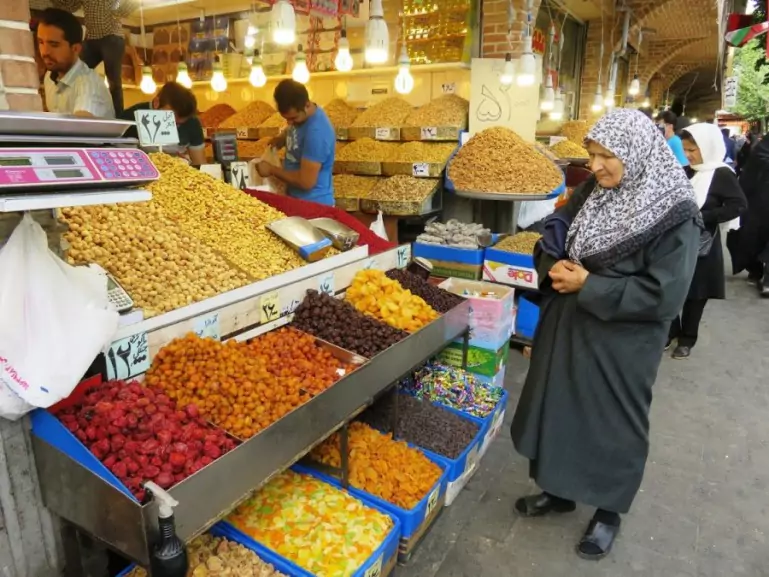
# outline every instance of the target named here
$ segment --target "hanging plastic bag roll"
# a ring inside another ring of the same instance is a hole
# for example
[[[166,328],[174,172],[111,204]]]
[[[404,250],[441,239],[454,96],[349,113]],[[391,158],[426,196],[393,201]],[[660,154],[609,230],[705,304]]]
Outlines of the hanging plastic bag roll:
[[[387,241],[389,240],[383,219],[383,212],[380,210],[375,221],[369,227],[371,231],[384,240]]]
[[[85,267],[74,267],[65,263],[48,249],[46,234],[27,212],[0,252],[0,270],[5,271],[0,280],[0,367],[0,415],[10,418],[18,418],[21,405],[11,402],[7,392],[11,392],[30,405],[37,407],[48,407],[69,396],[97,355],[109,345],[118,327],[119,315],[109,304],[105,277]]]

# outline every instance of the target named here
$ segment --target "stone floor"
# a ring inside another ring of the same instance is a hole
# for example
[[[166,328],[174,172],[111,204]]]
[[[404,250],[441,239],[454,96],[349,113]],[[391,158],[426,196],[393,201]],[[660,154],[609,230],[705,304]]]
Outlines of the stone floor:
[[[761,301],[741,277],[728,280],[730,299],[708,303],[698,345],[687,362],[664,358],[655,388],[651,414],[651,449],[643,484],[610,557],[596,563],[578,559],[573,548],[593,512],[581,507],[573,515],[533,520],[516,517],[512,506],[517,497],[536,490],[527,478],[527,462],[515,454],[506,428],[483,459],[479,470],[452,506],[445,510],[408,565],[398,571],[399,577],[579,577],[583,576],[706,577],[769,576],[769,387],[769,357],[765,356],[765,332],[769,325],[769,301]],[[518,352],[511,353],[506,386],[512,395],[507,414],[508,426],[528,365]]]

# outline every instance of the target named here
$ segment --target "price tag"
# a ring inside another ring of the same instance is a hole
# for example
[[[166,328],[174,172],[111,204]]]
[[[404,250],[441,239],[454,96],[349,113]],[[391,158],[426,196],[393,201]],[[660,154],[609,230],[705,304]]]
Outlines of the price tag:
[[[140,144],[142,147],[149,146],[159,146],[174,145],[179,143],[179,137],[174,112],[169,110],[138,110],[134,112]]]
[[[299,305],[301,301],[292,298],[292,301],[286,305],[281,309],[281,316],[283,316],[294,313],[294,312]]]
[[[412,173],[414,177],[429,177],[429,163],[414,163],[412,167]]]
[[[195,334],[202,338],[211,338],[217,340],[221,340],[219,321],[219,312],[213,312],[195,319],[194,328]]]
[[[248,138],[249,136],[249,129],[247,128],[237,128],[236,130],[236,134],[237,138]]]
[[[438,136],[438,131],[437,127],[421,127],[421,140],[435,140]]]
[[[263,295],[261,299],[261,309],[260,320],[262,324],[278,319],[280,316],[281,311],[280,304],[280,296],[278,291],[273,291],[273,292]]]
[[[376,268],[376,263],[377,265],[375,258],[372,257],[367,259],[367,260],[364,264],[364,269],[367,270],[374,268]]]
[[[436,507],[438,502],[439,493],[440,487],[438,487],[429,495],[426,510],[425,519],[427,519]]]
[[[249,167],[247,162],[240,161],[230,163],[230,184],[235,188],[241,190],[249,187],[250,183],[250,174]]]
[[[108,380],[125,380],[146,372],[150,366],[147,332],[143,332],[113,342],[107,353],[106,367]]]
[[[411,259],[411,244],[406,244],[398,247],[396,252],[397,268],[403,268],[407,267]]]
[[[335,290],[335,280],[333,271],[330,271],[319,277],[319,285],[318,289],[320,293],[324,293],[330,296],[334,296]]]
[[[381,128],[379,127],[375,129],[375,138],[378,140],[391,140],[391,128]]]
[[[364,573],[364,577],[381,577],[382,571],[382,567],[383,559],[381,554],[377,559]]]
[[[441,85],[443,95],[444,94],[455,94],[456,92],[456,84],[455,82],[451,82],[449,83],[442,83],[442,87]]]
[[[467,474],[475,468],[478,459],[479,447],[477,444],[474,448],[469,451],[466,460],[466,464],[464,474]]]

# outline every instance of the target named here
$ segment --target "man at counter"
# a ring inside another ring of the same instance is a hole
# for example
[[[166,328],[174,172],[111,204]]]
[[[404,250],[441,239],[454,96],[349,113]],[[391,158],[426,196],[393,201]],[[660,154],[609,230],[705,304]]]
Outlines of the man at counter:
[[[273,177],[286,183],[288,194],[293,197],[330,206],[334,205],[332,181],[335,147],[335,131],[326,114],[317,104],[311,102],[306,88],[303,84],[288,79],[280,82],[275,89],[274,98],[279,111],[289,125],[270,145],[277,148],[286,147],[286,154],[283,169],[264,161],[257,165],[257,172],[263,177]]]
[[[164,84],[154,99],[150,102],[139,103],[125,110],[121,116],[124,120],[134,121],[136,110],[170,110],[174,112],[179,139],[179,145],[174,151],[172,147],[164,147],[164,152],[174,153],[186,159],[193,165],[199,166],[206,163],[204,133],[202,125],[197,116],[197,100],[192,91],[174,81]],[[138,138],[136,127],[132,127],[126,132],[127,137]]]
[[[49,7],[39,15],[37,30],[37,40],[41,58],[47,70],[44,81],[46,105],[49,112],[89,117],[115,118],[114,109],[111,96],[101,77],[84,63],[79,57],[82,50],[83,36],[82,28],[76,17],[67,11]]]

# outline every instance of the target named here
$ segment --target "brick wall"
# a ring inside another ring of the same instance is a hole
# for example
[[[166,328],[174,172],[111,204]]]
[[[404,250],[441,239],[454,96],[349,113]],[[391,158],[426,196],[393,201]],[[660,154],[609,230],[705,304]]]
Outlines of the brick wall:
[[[527,18],[525,1],[519,0],[512,0],[515,11],[515,21],[512,28],[512,48],[508,40],[508,0],[481,0],[481,9],[482,34],[481,41],[481,56],[485,58],[504,58],[506,53],[511,52],[514,59],[519,56],[523,49],[522,38],[524,33]],[[534,0],[532,4],[532,25],[535,20],[540,6],[540,0]]]
[[[578,118],[588,120],[593,119],[597,116],[590,111],[598,84],[600,65],[600,51],[602,35],[601,20],[595,20],[587,23],[587,32],[580,90],[580,107],[578,113]],[[602,90],[605,95],[609,75],[608,67],[614,44],[611,36],[612,24],[610,20],[604,23],[603,30],[604,49],[602,74],[601,78]]]
[[[0,109],[26,111],[42,111],[42,101],[38,92],[39,80],[33,38],[28,25],[30,16],[28,0],[0,0]]]

